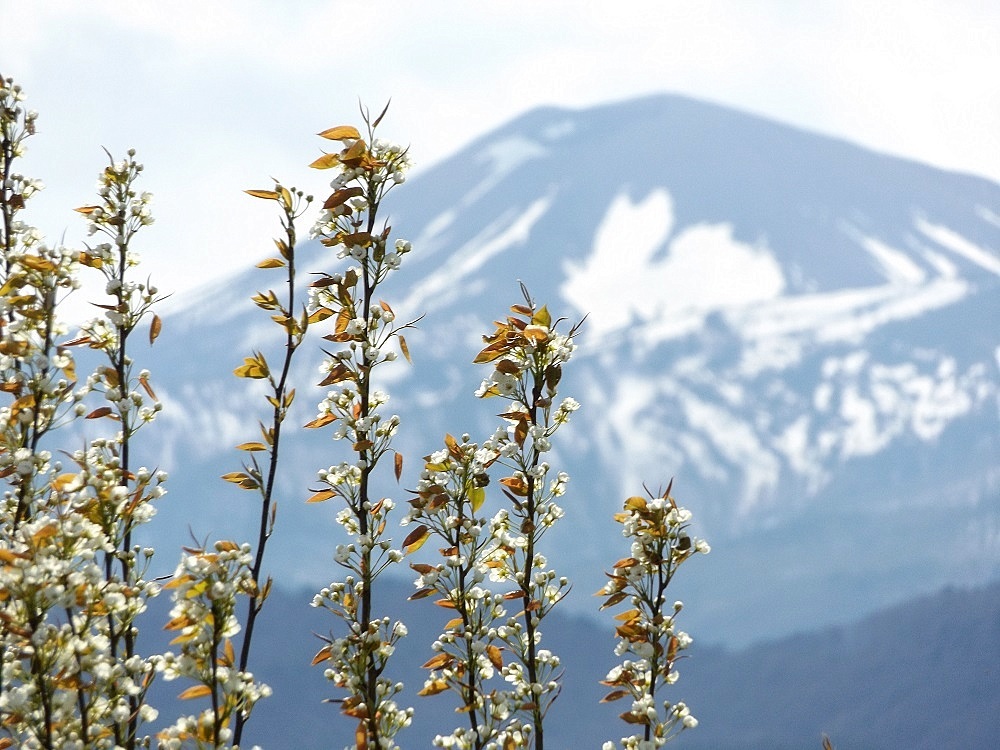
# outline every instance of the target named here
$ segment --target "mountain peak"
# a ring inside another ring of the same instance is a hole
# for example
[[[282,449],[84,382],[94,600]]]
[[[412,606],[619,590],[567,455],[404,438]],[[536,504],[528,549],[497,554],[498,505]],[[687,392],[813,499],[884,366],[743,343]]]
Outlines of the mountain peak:
[[[739,641],[824,623],[834,614],[858,614],[950,582],[970,585],[998,576],[1000,404],[1000,186],[986,180],[945,172],[717,106],[671,94],[581,109],[538,108],[481,137],[391,194],[392,226],[415,247],[387,298],[401,317],[426,316],[408,338],[416,363],[392,370],[386,385],[402,418],[400,451],[423,456],[443,433],[492,434],[496,415],[471,395],[482,376],[470,363],[490,322],[516,300],[518,279],[557,314],[589,318],[560,388],[583,404],[554,459],[572,475],[565,528],[554,531],[550,557],[588,588],[597,587],[619,541],[610,519],[624,497],[675,476],[678,498],[693,509],[714,552],[692,578],[704,626],[715,638]],[[227,290],[224,310],[211,301],[175,314],[178,340],[160,337],[167,391],[177,408],[164,442],[184,476],[203,477],[178,489],[206,486],[242,424],[253,434],[247,403],[227,380],[238,360],[212,367],[219,351],[263,346],[253,314],[233,316],[237,298],[257,291],[251,277]],[[278,523],[275,567],[300,581],[322,578],[326,556],[303,566],[300,548],[328,549],[333,521],[292,501]],[[317,467],[330,464],[329,446],[296,435],[283,482],[292,499],[300,494]],[[249,512],[213,489],[207,524],[235,524]],[[320,246],[305,246],[303,264],[333,270]],[[319,356],[301,361],[300,393],[306,397]],[[961,555],[953,554],[954,540],[967,540]],[[186,439],[196,418],[199,438]]]

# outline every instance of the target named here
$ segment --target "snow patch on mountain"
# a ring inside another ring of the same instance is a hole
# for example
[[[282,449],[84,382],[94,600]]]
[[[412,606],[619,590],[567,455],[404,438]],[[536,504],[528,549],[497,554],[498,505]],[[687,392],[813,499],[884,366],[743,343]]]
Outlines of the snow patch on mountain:
[[[524,209],[510,209],[453,253],[449,259],[440,265],[437,271],[415,287],[400,306],[411,315],[423,314],[453,303],[460,297],[474,296],[482,292],[482,280],[473,279],[474,274],[492,258],[516,245],[522,245],[528,241],[532,228],[544,215],[552,204],[555,195],[551,193],[536,200]]]
[[[975,244],[957,232],[945,226],[932,223],[923,218],[919,217],[915,221],[916,228],[926,236],[945,248],[988,271],[1000,277],[1000,259],[992,252]]]
[[[862,237],[860,243],[876,260],[882,268],[890,284],[900,286],[913,286],[921,284],[926,279],[926,274],[905,252],[895,249],[873,237]]]
[[[955,358],[937,354],[932,362],[921,363],[910,361],[890,364],[874,361],[867,351],[856,351],[847,356],[826,358],[822,367],[823,382],[814,390],[812,406],[819,415],[827,415],[826,428],[814,438],[822,460],[832,455],[842,461],[857,456],[875,455],[897,438],[910,434],[925,442],[937,439],[951,422],[987,401],[995,392],[985,365],[978,362],[960,372]]]
[[[1000,215],[985,206],[977,205],[975,208],[976,215],[993,225],[1000,228]]]
[[[499,184],[505,178],[528,161],[544,156],[548,151],[536,141],[520,136],[512,136],[489,143],[479,158],[479,162],[489,162],[490,173],[463,197],[462,204],[466,206],[473,204]]]
[[[443,248],[446,240],[444,234],[455,222],[459,215],[458,211],[452,208],[444,211],[429,221],[424,227],[412,244],[420,249],[421,253],[427,256],[432,255]]]
[[[572,119],[567,119],[548,125],[542,132],[543,137],[550,141],[555,141],[566,137],[576,132],[576,124]]]
[[[732,225],[699,223],[684,228],[669,241],[675,225],[673,203],[666,189],[655,189],[637,204],[624,192],[614,197],[595,233],[592,252],[583,263],[565,261],[566,279],[560,289],[562,296],[580,312],[590,311],[588,332],[596,339],[638,323],[643,333],[639,342],[648,349],[663,341],[690,333],[701,325],[706,314],[714,309],[748,305],[780,296],[786,284],[780,266],[766,247],[756,247],[734,240]],[[610,291],[625,291],[622,297]]]
[[[780,477],[781,467],[777,456],[763,444],[754,426],[720,405],[701,398],[689,391],[679,388],[678,393],[687,423],[701,435],[706,436],[714,448],[729,465],[742,474],[741,493],[736,509],[738,515],[746,516],[774,489]]]
[[[786,351],[794,351],[797,347],[796,339],[804,339],[814,343],[859,343],[874,330],[889,323],[910,319],[952,304],[963,298],[968,290],[968,284],[960,279],[938,277],[924,284],[891,283],[873,287],[779,298],[727,312],[726,319],[746,340],[759,341],[778,338],[786,340],[782,348]],[[755,359],[746,363],[745,370],[750,375],[768,362],[758,354]],[[778,360],[785,367],[795,363],[795,359]],[[903,273],[899,265],[895,273]]]

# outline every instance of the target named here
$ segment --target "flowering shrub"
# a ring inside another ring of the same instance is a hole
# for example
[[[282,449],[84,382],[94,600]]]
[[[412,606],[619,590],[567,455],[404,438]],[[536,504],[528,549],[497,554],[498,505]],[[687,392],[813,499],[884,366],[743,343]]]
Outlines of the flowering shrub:
[[[78,209],[90,222],[90,232],[110,240],[81,252],[46,246],[37,232],[18,217],[39,184],[14,172],[14,164],[34,130],[35,116],[21,107],[22,93],[9,78],[0,87],[0,146],[2,150],[3,269],[2,290],[2,390],[13,397],[1,412],[0,473],[7,479],[0,518],[2,533],[0,584],[0,707],[3,729],[24,748],[136,747],[150,744],[140,727],[156,718],[156,711],[144,702],[159,659],[139,655],[136,619],[161,587],[144,577],[154,550],[132,546],[133,531],[154,516],[153,500],[163,494],[164,473],[131,465],[129,448],[137,430],[154,419],[160,408],[146,371],[136,373],[126,343],[156,302],[156,288],[132,281],[128,273],[139,261],[129,246],[138,230],[152,222],[148,194],[137,195],[134,186],[142,170],[133,153],[105,168],[98,183],[99,203]],[[81,265],[102,271],[109,297],[102,317],[85,325],[80,337],[60,345],[55,342],[68,332],[56,315],[61,296],[78,285],[76,275]],[[116,424],[115,433],[90,440],[88,448],[71,453],[72,471],[55,460],[46,442],[54,429],[78,417]],[[86,345],[104,358],[80,386],[70,347]],[[159,333],[159,319],[152,315],[148,336],[151,343]],[[84,403],[94,393],[102,404],[90,410]]]
[[[271,693],[250,671],[254,627],[273,583],[265,571],[265,550],[277,524],[275,491],[283,427],[295,398],[290,366],[310,329],[321,328],[326,346],[317,416],[304,426],[347,444],[319,472],[307,503],[336,502],[335,518],[348,537],[333,550],[339,573],[311,602],[335,617],[314,659],[337,691],[334,701],[357,724],[346,746],[360,750],[397,748],[415,709],[401,706],[404,685],[393,677],[392,658],[408,628],[390,613],[374,611],[378,577],[408,561],[417,578],[414,601],[431,597],[450,614],[424,666],[429,672],[417,696],[455,694],[462,725],[435,737],[438,748],[544,749],[547,713],[561,692],[561,660],[543,645],[545,619],[572,588],[543,554],[544,534],[562,519],[569,475],[549,465],[554,440],[581,404],[558,393],[581,326],[566,327],[527,293],[487,335],[475,361],[491,368],[474,394],[501,404],[498,428],[483,440],[445,435],[443,446],[425,456],[405,514],[380,489],[387,471],[400,483],[405,461],[392,442],[401,426],[376,378],[382,367],[410,354],[403,333],[418,321],[400,322],[379,288],[414,249],[379,217],[385,195],[406,181],[408,152],[375,136],[380,120],[363,111],[365,130],[340,125],[319,134],[338,145],[311,165],[335,174],[311,235],[333,251],[343,268],[317,272],[305,300],[297,299],[297,227],[313,198],[281,184],[247,193],[276,204],[282,217],[278,253],[257,266],[283,272],[285,292],[258,292],[252,299],[285,334],[280,353],[251,351],[233,373],[263,389],[269,415],[259,421],[259,436],[239,445],[243,466],[221,477],[261,500],[256,542],[226,540],[184,549],[175,573],[163,586],[147,577],[154,550],[133,545],[135,530],[151,521],[167,475],[133,465],[133,440],[161,411],[150,372],[137,366],[130,344],[141,328],[152,345],[163,327],[153,308],[162,298],[154,285],[133,279],[139,259],[132,245],[138,232],[153,222],[150,195],[136,187],[143,170],[131,151],[102,170],[96,202],[77,209],[101,243],[78,250],[50,246],[20,215],[41,184],[14,171],[37,117],[23,108],[23,92],[9,79],[0,79],[0,127],[3,266],[0,275],[0,464],[5,487],[0,510],[0,748],[237,748],[256,703]],[[614,564],[601,609],[628,604],[616,618],[620,664],[607,677],[607,701],[632,700],[622,717],[637,733],[621,739],[621,748],[656,748],[697,723],[682,702],[665,700],[665,688],[677,680],[676,662],[691,639],[674,625],[681,603],[667,604],[666,590],[680,564],[709,545],[689,535],[690,513],[676,505],[668,489],[661,497],[629,498],[619,516],[630,554]],[[60,302],[87,269],[103,274],[107,299],[73,339],[59,317]],[[143,655],[137,618],[163,589],[171,594],[172,652]],[[151,734],[146,729],[160,717],[146,699],[154,679],[181,680],[180,697],[198,708]],[[111,429],[56,461],[56,429],[77,422]],[[72,350],[90,349],[101,361],[85,377],[79,377]],[[432,538],[439,550],[423,562],[420,552]],[[410,527],[401,542],[394,542],[398,526]]]

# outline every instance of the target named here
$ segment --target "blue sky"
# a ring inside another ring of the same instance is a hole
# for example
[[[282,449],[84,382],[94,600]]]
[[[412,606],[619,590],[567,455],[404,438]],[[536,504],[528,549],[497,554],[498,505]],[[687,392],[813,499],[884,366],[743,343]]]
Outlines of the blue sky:
[[[986,0],[812,0],[701,0],[697,2],[548,0],[387,2],[220,0],[149,2],[50,0],[0,0],[0,73],[20,81],[41,117],[22,171],[43,179],[48,188],[32,202],[30,218],[52,241],[83,242],[85,226],[69,209],[88,202],[104,158],[101,145],[118,154],[134,146],[147,167],[144,188],[153,191],[156,220],[141,248],[149,272],[163,289],[182,289],[247,267],[267,252],[276,224],[266,205],[242,195],[243,188],[268,186],[271,175],[320,194],[325,175],[305,168],[323,145],[314,133],[332,125],[356,121],[359,98],[375,109],[392,97],[384,134],[411,145],[417,173],[491,127],[539,104],[582,106],[654,92],[678,92],[721,103],[927,163],[1000,180],[1000,47],[1000,4]]]

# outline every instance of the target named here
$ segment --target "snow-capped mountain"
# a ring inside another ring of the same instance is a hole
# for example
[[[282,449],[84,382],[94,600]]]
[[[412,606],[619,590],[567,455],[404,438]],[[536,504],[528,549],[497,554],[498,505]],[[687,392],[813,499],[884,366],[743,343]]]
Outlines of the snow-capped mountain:
[[[413,486],[420,457],[439,447],[445,431],[481,439],[493,432],[497,405],[471,395],[487,372],[471,363],[483,335],[518,297],[518,279],[555,314],[587,320],[560,389],[584,405],[558,439],[551,464],[571,474],[565,518],[549,538],[551,565],[578,582],[567,606],[590,612],[605,569],[627,551],[610,518],[625,497],[674,482],[674,496],[696,514],[698,533],[712,542],[713,554],[695,560],[677,580],[689,630],[708,639],[739,643],[847,619],[948,583],[977,584],[1000,576],[1000,185],[886,156],[717,106],[673,96],[659,96],[583,110],[538,109],[479,139],[391,195],[392,234],[412,240],[414,249],[386,293],[399,318],[425,316],[408,339],[415,363],[383,368],[394,408],[404,419],[398,446],[407,458],[402,486]],[[248,301],[253,292],[276,282],[274,276],[252,268],[173,307],[149,362],[167,409],[146,440],[173,477],[153,532],[162,559],[192,531],[195,536],[248,537],[257,512],[251,496],[216,479],[240,464],[233,445],[253,438],[264,401],[230,373],[253,348],[279,348],[278,329]],[[331,554],[338,537],[331,507],[302,505],[316,470],[341,460],[345,447],[317,431],[299,431],[287,442],[279,517],[270,562],[277,579],[321,585],[334,573]],[[319,346],[312,346],[298,363],[300,425],[316,415]],[[307,247],[300,268],[334,270],[339,264],[324,248]],[[405,499],[387,470],[384,493]]]

